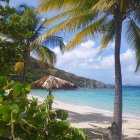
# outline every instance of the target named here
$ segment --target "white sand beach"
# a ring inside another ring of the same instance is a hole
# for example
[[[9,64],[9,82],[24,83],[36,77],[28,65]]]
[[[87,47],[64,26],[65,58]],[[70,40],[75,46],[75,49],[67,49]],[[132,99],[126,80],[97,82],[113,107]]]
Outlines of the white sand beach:
[[[94,132],[95,129],[99,127],[105,128],[109,127],[112,121],[112,119],[113,113],[108,111],[100,110],[98,109],[85,106],[75,105],[65,103],[57,101],[55,101],[53,105],[53,108],[58,109],[62,109],[67,110],[69,114],[69,118],[68,119],[72,124],[74,127],[87,129],[88,130],[91,132]],[[133,116],[127,115],[123,115],[123,139],[126,140],[140,140],[140,118],[137,118]],[[42,98],[39,98],[40,103],[41,102],[45,99]],[[31,96],[30,97],[31,99]]]

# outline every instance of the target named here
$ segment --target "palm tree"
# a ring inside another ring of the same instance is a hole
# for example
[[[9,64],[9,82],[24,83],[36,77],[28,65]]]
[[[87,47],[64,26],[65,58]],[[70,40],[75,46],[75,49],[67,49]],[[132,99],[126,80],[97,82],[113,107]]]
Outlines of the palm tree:
[[[122,79],[120,59],[120,51],[121,45],[122,31],[125,25],[126,36],[129,43],[130,42],[134,49],[136,53],[137,63],[136,71],[140,68],[140,30],[139,26],[140,16],[140,0],[128,0],[130,1],[122,0],[66,0],[42,0],[38,9],[39,12],[47,12],[52,10],[54,11],[59,10],[61,14],[59,14],[45,22],[45,26],[62,18],[63,19],[61,23],[59,23],[46,32],[44,35],[40,36],[36,42],[41,42],[44,38],[48,37],[53,34],[58,33],[62,30],[65,30],[65,32],[71,32],[76,31],[77,34],[75,36],[66,46],[67,49],[73,48],[85,38],[89,36],[95,37],[99,32],[101,35],[101,44],[100,51],[103,51],[108,45],[110,41],[115,40],[115,50],[114,54],[115,64],[115,92],[114,111],[113,124],[116,124],[117,128],[118,128],[115,134],[113,133],[112,139],[121,140],[122,134]]]
[[[53,52],[47,47],[48,43],[50,43],[54,45],[59,45],[61,49],[62,50],[64,46],[62,38],[57,36],[50,36],[44,39],[43,42],[33,44],[31,48],[30,45],[33,42],[41,35],[44,28],[44,24],[46,20],[45,20],[42,18],[36,13],[35,14],[34,8],[28,7],[27,5],[23,4],[24,5],[20,5],[18,9],[18,13],[22,16],[23,24],[25,21],[25,25],[27,21],[29,22],[25,28],[25,29],[27,28],[30,30],[31,34],[31,36],[26,38],[24,38],[23,45],[23,57],[24,65],[20,62],[19,62],[14,66],[17,66],[17,69],[23,69],[19,67],[24,67],[23,78],[23,82],[27,81],[26,80],[26,75],[28,70],[28,66],[30,59],[30,52],[34,53],[39,60],[44,63],[47,62],[52,65],[54,64],[56,60],[56,56],[54,52]]]
[[[0,1],[5,2],[8,4],[9,4],[9,1],[11,0],[0,0]]]
[[[7,12],[6,16],[7,24],[5,24],[6,29],[3,32],[3,27],[0,35],[0,36],[4,37],[6,40],[16,44],[14,47],[10,47],[21,51],[16,52],[23,55],[21,56],[20,54],[20,59],[19,61],[23,61],[21,62],[17,62],[17,59],[13,62],[12,63],[16,62],[15,69],[16,72],[22,71],[23,69],[23,82],[25,82],[28,69],[28,66],[30,58],[30,52],[35,54],[35,55],[42,65],[42,63],[46,63],[46,62],[52,65],[54,65],[55,61],[56,61],[56,57],[55,53],[51,51],[52,50],[47,47],[48,45],[50,46],[55,45],[60,46],[61,51],[62,50],[64,46],[62,38],[57,36],[50,36],[43,40],[43,42],[33,44],[31,48],[30,45],[31,44],[36,40],[43,32],[45,20],[42,18],[41,18],[39,14],[34,11],[34,8],[28,6],[24,4],[21,4],[17,9],[13,8],[11,8],[12,10]],[[0,0],[9,4],[8,2],[10,2],[7,0]],[[14,21],[15,19],[17,20],[18,19],[20,21]],[[12,25],[14,24],[15,22],[15,25]],[[2,13],[3,15],[3,10]]]

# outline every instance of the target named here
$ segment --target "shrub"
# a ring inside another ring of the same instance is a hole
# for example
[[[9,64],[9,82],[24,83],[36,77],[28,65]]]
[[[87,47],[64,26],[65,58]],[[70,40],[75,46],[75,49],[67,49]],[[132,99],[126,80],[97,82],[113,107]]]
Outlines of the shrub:
[[[4,77],[0,77],[0,135],[0,139],[4,138],[16,140],[16,139],[23,140],[84,140],[87,138],[81,129],[73,128],[67,120],[68,114],[66,111],[62,110],[58,110],[54,111],[52,110],[48,110],[48,101],[46,98],[43,103],[39,104],[38,103],[38,99],[36,98],[30,99],[29,100],[27,95],[29,94],[31,89],[30,85],[26,84],[22,84],[18,82],[10,81],[10,82]]]

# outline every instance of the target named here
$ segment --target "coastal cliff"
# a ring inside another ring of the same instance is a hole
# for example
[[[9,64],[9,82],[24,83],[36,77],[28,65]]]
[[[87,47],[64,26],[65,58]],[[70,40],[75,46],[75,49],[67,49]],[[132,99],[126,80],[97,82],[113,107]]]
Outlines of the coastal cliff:
[[[29,69],[30,72],[28,76],[29,76],[29,78],[28,82],[32,83],[33,82],[46,75],[52,75],[57,77],[68,81],[76,85],[77,87],[82,88],[110,88],[110,87],[103,83],[99,81],[97,81],[93,79],[86,78],[78,76],[75,75],[53,67],[49,65],[45,65],[45,67],[41,68],[39,63],[36,63],[38,62],[34,59],[31,59],[31,62],[29,66],[30,66]]]

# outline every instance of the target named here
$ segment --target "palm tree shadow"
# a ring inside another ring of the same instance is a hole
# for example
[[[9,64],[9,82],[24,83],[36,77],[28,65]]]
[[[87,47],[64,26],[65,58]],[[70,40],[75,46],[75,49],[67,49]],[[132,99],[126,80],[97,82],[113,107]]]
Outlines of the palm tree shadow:
[[[74,124],[81,123],[85,123],[85,122],[89,124],[89,127],[83,129],[86,133],[88,136],[90,140],[95,139],[100,139],[104,138],[102,139],[106,140],[110,139],[108,138],[109,136],[109,129],[105,128],[103,128],[99,127],[98,124],[97,125],[97,126],[93,125],[93,123],[94,123],[106,124],[108,127],[111,123],[112,119],[112,117],[103,115],[104,114],[96,113],[90,113],[90,112],[86,114],[81,114],[70,111],[68,111],[69,115],[69,119],[68,120],[72,123],[76,123]]]
[[[112,123],[113,119],[113,117],[104,115],[105,114],[97,113],[91,113],[89,112],[85,114],[80,114],[75,112],[69,111],[68,110],[69,116],[69,121],[72,123],[77,123],[88,122],[88,124],[97,123],[110,125]],[[127,122],[125,119],[123,122]]]
[[[135,134],[136,135],[136,137],[128,137],[128,135],[124,135],[122,140],[140,140],[140,137],[139,137],[140,136],[140,133]],[[140,130],[140,129],[136,129],[136,130]],[[138,136],[138,137],[137,137]]]
[[[101,139],[105,140],[109,140],[109,133],[104,133],[100,131],[95,128],[85,128],[83,129],[84,131],[87,135],[89,140],[94,140],[92,139],[97,140],[95,139],[99,140]],[[93,134],[93,132],[94,132],[94,133]]]
[[[140,138],[136,137],[131,137],[127,138],[123,138],[122,140],[140,140]]]
[[[91,113],[89,112],[85,114],[75,113],[77,112],[68,111],[69,115],[69,116],[68,120],[72,123],[78,124],[79,123],[85,123],[85,122],[89,124],[89,127],[85,128],[84,129],[84,130],[88,136],[90,140],[95,139],[101,139],[103,138],[105,140],[109,140],[109,132],[110,130],[108,129],[111,124],[113,120],[113,117],[104,115],[105,114],[97,113]],[[99,127],[98,124],[102,124],[106,125],[106,128]],[[126,120],[122,121],[124,122],[124,123],[128,121]],[[97,123],[97,125],[92,125],[95,123]],[[101,135],[98,134],[100,133]]]
[[[78,113],[73,111],[69,111],[67,110],[69,115],[68,120],[69,121],[73,124],[77,126],[76,127],[78,126],[79,128],[83,128],[85,132],[86,132],[89,137],[90,140],[95,139],[95,140],[98,139],[102,139],[101,135],[98,135],[94,133],[99,133],[103,134],[101,131],[104,130],[102,131],[108,132],[108,134],[104,132],[104,140],[108,140],[109,131],[110,131],[109,128],[110,127],[113,120],[113,116],[109,116],[102,113],[99,113],[87,112],[84,114]],[[137,133],[135,137],[130,137],[130,136],[128,137],[127,135],[123,135],[123,136],[122,140],[140,140],[139,135],[140,137],[140,132],[138,135]],[[125,119],[127,118],[124,118],[123,123],[127,123],[129,121]],[[81,126],[82,123],[82,126],[85,126],[83,127],[81,127]],[[140,130],[140,129],[136,129],[136,130]],[[101,126],[104,125],[104,127]],[[100,131],[99,131],[97,130],[102,130]],[[79,126],[78,125],[79,123]]]

